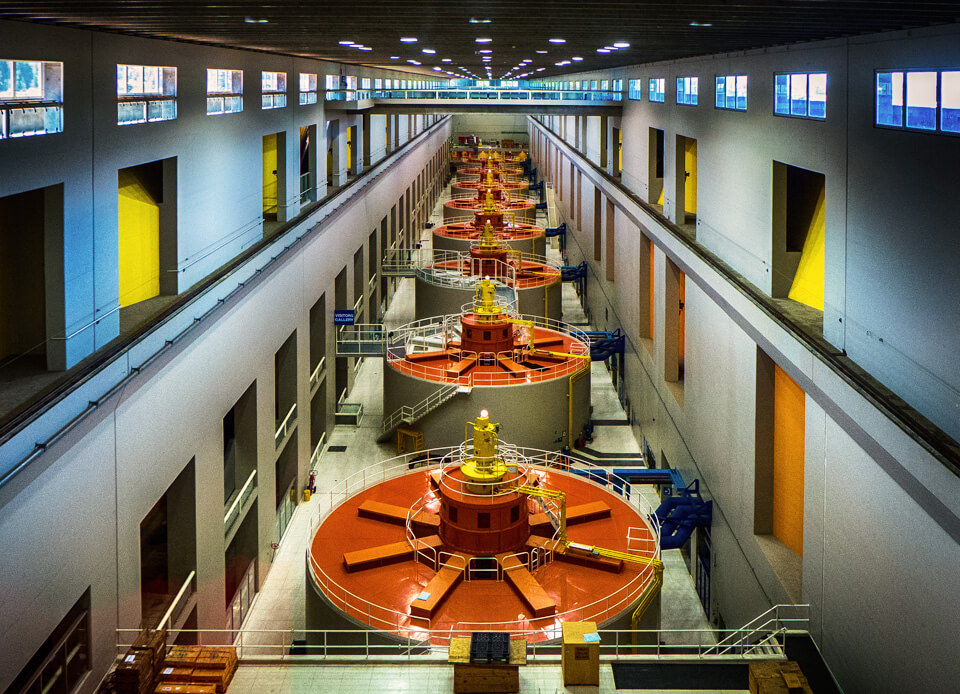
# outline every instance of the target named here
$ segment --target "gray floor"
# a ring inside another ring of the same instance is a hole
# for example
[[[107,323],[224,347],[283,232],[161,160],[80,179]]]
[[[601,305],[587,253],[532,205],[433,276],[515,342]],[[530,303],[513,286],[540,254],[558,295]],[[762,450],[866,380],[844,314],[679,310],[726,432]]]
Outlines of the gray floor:
[[[367,358],[360,367],[347,401],[364,404],[364,417],[359,427],[336,427],[329,438],[328,445],[346,446],[346,452],[324,451],[318,463],[317,496],[299,506],[281,542],[272,567],[244,625],[244,647],[259,644],[265,647],[244,649],[246,654],[277,655],[289,643],[290,631],[304,628],[305,573],[304,556],[310,537],[310,521],[317,511],[319,498],[347,476],[368,465],[396,454],[391,444],[376,444],[382,413],[382,359]],[[452,692],[452,671],[448,665],[432,664],[320,665],[294,664],[256,664],[244,661],[229,689],[230,694],[325,692]],[[664,552],[664,584],[661,594],[661,628],[710,630],[679,549]],[[601,666],[601,687],[563,687],[559,665],[537,664],[521,668],[521,692],[610,692],[616,691],[609,663]],[[592,364],[592,401],[595,419],[620,420],[626,419],[604,363]],[[600,452],[639,453],[641,449],[629,426],[597,426],[591,448]],[[403,279],[383,319],[388,326],[396,326],[414,320],[414,280]],[[564,319],[577,324],[586,321],[572,288],[568,283],[564,288]],[[664,637],[665,642],[677,643],[694,640],[675,633]],[[659,502],[653,490],[643,488],[652,506]],[[431,219],[439,219],[439,203]],[[554,249],[547,254],[558,258]]]

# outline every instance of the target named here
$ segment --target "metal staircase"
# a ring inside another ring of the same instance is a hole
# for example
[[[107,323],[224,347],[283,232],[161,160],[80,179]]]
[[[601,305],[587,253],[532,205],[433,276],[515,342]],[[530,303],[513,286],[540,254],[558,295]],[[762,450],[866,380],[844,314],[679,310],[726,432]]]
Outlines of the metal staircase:
[[[377,441],[384,442],[391,438],[398,428],[402,426],[410,426],[460,393],[468,393],[472,390],[472,386],[462,386],[455,384],[446,384],[417,404],[412,406],[402,406],[384,418]]]
[[[809,605],[775,605],[705,651],[703,655],[722,655],[755,656],[767,659],[785,658],[784,641],[785,634],[792,629],[803,628],[808,622]]]

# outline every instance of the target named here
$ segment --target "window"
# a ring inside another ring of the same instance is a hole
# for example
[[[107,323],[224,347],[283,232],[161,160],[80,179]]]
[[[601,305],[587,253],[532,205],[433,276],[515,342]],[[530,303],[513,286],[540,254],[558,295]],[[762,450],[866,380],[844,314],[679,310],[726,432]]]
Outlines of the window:
[[[225,114],[241,112],[243,108],[243,74],[241,70],[219,69],[207,69],[207,115]]]
[[[676,82],[677,89],[676,98],[676,104],[697,106],[698,102],[698,77],[677,77]]]
[[[635,100],[640,101],[642,97],[641,79],[632,79],[628,81],[628,98],[631,100]]]
[[[826,73],[791,73],[775,75],[774,110],[776,114],[819,119],[825,118],[826,112],[826,97],[827,77]]]
[[[12,60],[0,59],[0,139],[58,133],[63,131],[62,85],[63,65],[58,62]]]
[[[26,665],[6,691],[11,692],[73,692],[90,670],[90,589],[88,588]]]
[[[659,102],[661,103],[665,101],[665,78],[652,78],[648,80],[648,99],[652,102]]]
[[[261,74],[261,89],[262,95],[261,106],[262,110],[281,108],[286,107],[286,72],[281,72],[263,71]]]
[[[375,78],[374,81],[374,89],[378,90],[383,88],[383,82],[382,78]]]
[[[361,89],[368,90],[371,88],[371,79],[369,78],[361,78]]]
[[[876,125],[936,132],[960,133],[960,70],[924,71],[892,71],[878,72],[876,76]]]
[[[715,86],[715,107],[721,109],[738,110],[745,111],[747,107],[747,89],[748,77],[744,75],[729,75],[727,76],[717,76]]]
[[[177,68],[169,67],[117,64],[117,124],[122,125],[171,120],[177,118]]]
[[[299,105],[317,104],[317,75],[313,73],[299,73]]]
[[[339,90],[339,75],[325,75],[325,90]]]

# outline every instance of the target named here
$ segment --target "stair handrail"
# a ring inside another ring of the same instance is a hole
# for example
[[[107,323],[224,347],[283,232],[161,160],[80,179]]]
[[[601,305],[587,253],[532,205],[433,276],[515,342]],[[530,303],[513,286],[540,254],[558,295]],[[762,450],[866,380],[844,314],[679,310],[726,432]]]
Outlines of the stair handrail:
[[[780,615],[781,610],[794,609],[809,609],[809,604],[777,604],[768,609],[728,635],[706,650],[705,654],[712,654],[724,655],[736,649],[742,649],[745,644],[749,647],[753,647],[757,644],[749,640],[760,634],[774,632],[785,632],[787,628],[784,622],[807,622],[809,618],[784,617]]]
[[[459,391],[460,384],[445,384],[415,405],[403,405],[384,419],[381,428],[381,435],[390,432],[404,422],[412,423],[418,420],[423,416],[451,398]]]

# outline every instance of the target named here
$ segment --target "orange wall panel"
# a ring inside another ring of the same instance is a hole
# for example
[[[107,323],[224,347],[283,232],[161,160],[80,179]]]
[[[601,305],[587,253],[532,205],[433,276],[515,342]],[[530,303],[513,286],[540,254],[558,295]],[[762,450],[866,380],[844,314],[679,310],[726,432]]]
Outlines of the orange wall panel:
[[[773,491],[773,535],[798,555],[803,555],[805,412],[805,392],[778,366],[774,364],[774,416]]]

